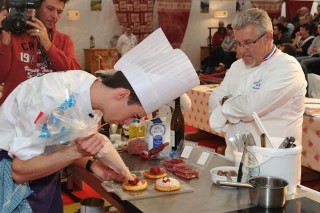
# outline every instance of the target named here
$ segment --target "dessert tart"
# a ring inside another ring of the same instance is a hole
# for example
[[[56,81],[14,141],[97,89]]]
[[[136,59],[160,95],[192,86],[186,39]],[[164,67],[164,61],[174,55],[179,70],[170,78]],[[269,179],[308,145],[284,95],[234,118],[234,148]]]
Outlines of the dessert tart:
[[[139,178],[134,175],[133,174],[134,180],[129,181],[122,184],[122,188],[125,190],[130,191],[139,191],[147,189],[147,181]]]
[[[160,191],[164,191],[166,192],[180,190],[181,186],[179,181],[177,179],[170,177],[165,177],[163,178],[157,179],[155,185],[154,184],[155,188],[156,189]]]
[[[158,168],[160,167],[152,167],[149,169],[144,171],[143,173],[144,177],[151,179],[157,179],[161,178],[166,177],[167,174],[165,170],[163,169]]]

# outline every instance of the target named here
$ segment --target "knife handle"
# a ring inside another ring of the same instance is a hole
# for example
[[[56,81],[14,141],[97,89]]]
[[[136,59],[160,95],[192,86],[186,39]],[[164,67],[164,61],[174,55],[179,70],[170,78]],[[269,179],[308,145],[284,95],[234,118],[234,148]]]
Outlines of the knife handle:
[[[241,182],[241,181],[243,174],[242,168],[243,166],[243,162],[240,162],[239,169],[238,168],[237,182]]]

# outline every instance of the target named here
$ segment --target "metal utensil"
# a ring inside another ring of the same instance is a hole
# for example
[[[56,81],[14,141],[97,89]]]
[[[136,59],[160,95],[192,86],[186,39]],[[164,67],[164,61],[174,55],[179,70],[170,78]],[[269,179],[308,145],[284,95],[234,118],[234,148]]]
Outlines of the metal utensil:
[[[240,163],[237,176],[237,182],[241,182],[242,176],[243,176],[243,172],[242,170],[244,161],[245,155],[247,151],[247,138],[246,134],[243,134],[242,136],[243,144],[244,144],[242,157]]]
[[[256,143],[254,138],[252,134],[250,133],[248,134],[247,135],[247,141],[249,146],[256,146]]]

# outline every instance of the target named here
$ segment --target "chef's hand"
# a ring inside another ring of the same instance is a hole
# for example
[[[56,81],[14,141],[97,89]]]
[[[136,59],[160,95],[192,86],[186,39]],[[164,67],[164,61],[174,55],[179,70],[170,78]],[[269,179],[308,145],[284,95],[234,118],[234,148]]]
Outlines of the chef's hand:
[[[73,144],[75,144],[76,145],[78,150],[82,155],[83,157],[90,156],[95,156],[104,146],[106,142],[105,137],[101,134],[97,132],[98,133],[95,133],[85,137],[81,137],[75,140]]]
[[[32,29],[27,30],[27,33],[31,36],[38,37],[40,40],[41,45],[44,47],[45,51],[48,51],[50,48],[52,44],[52,42],[51,42],[46,28],[44,24],[38,19],[33,17],[31,20],[33,21],[27,21],[26,24],[32,27]]]
[[[104,165],[103,163],[98,160],[97,160],[93,162],[90,168],[93,173],[97,176],[104,181],[108,181],[112,180],[116,182],[124,182],[125,177],[122,175],[116,172],[112,169]]]
[[[2,28],[1,35],[1,40],[2,44],[7,45],[9,45],[11,41],[11,32],[8,32],[3,29]],[[2,25],[3,20],[8,16],[8,14],[7,10],[3,9],[0,13],[0,28],[4,27]]]

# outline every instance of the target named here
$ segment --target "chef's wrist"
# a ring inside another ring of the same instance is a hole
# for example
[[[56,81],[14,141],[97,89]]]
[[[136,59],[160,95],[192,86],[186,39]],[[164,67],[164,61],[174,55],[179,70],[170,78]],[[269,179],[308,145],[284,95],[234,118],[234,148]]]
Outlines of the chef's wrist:
[[[97,160],[95,158],[91,158],[87,161],[86,166],[87,167],[85,167],[87,171],[90,171],[88,172],[93,173],[92,168],[91,170],[92,164]]]

